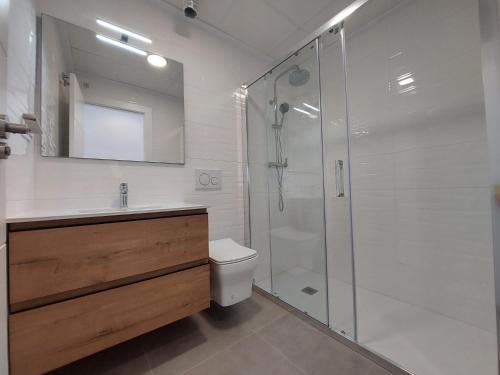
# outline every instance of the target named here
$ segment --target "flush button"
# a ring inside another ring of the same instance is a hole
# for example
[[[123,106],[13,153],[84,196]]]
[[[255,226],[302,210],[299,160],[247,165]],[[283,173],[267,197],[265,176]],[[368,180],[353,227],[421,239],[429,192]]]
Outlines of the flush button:
[[[195,170],[195,190],[221,190],[221,170]]]
[[[211,182],[211,178],[209,174],[205,173],[200,173],[199,177],[198,178],[199,183],[203,186],[208,186]]]

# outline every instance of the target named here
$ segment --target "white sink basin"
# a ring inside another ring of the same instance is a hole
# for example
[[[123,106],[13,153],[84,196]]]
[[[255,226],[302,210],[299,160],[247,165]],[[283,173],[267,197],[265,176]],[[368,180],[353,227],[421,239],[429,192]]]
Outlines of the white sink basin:
[[[135,213],[160,212],[206,209],[209,207],[205,205],[177,202],[171,202],[167,204],[134,206],[122,209],[118,208],[103,208],[81,209],[70,209],[55,211],[38,211],[32,212],[27,215],[19,216],[12,216],[7,218],[8,223],[30,222],[48,220],[57,220],[77,218],[93,216],[107,216],[131,214]]]
[[[91,213],[114,213],[136,211],[143,211],[159,209],[162,207],[158,206],[130,206],[132,207],[122,208],[113,208],[91,209],[87,209],[79,210],[79,212],[84,214]]]

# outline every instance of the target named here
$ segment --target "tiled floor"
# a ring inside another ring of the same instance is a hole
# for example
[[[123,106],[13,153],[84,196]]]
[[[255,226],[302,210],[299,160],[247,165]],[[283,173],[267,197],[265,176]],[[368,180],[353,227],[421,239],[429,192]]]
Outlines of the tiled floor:
[[[279,298],[298,309],[299,310],[307,312],[308,315],[326,324],[327,322],[327,314],[326,279],[325,274],[322,275],[301,267],[296,267],[275,275],[273,275],[274,289]],[[271,284],[270,279],[266,279],[256,284],[259,287],[269,292],[271,288]],[[311,287],[317,290],[317,294],[309,295],[301,290],[306,287]]]
[[[215,305],[210,309],[133,340],[67,366],[52,373],[52,375],[171,375],[178,374],[193,375],[197,374],[204,375],[305,375],[391,375],[386,370],[304,322],[264,297],[254,293],[253,298],[228,308],[220,308]]]

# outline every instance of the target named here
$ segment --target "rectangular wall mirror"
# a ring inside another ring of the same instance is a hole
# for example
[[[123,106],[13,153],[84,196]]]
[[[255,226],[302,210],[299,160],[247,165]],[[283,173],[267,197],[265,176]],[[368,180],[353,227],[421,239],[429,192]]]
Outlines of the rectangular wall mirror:
[[[121,40],[122,36],[113,30],[102,28],[102,33],[97,33],[43,14],[41,21],[41,43],[39,61],[42,136],[41,143],[41,156],[135,161],[184,164],[184,99],[183,64],[167,58],[167,65],[161,68],[149,64],[144,54],[151,45],[140,41],[130,40],[126,46],[132,46],[140,50],[135,52],[112,44]]]

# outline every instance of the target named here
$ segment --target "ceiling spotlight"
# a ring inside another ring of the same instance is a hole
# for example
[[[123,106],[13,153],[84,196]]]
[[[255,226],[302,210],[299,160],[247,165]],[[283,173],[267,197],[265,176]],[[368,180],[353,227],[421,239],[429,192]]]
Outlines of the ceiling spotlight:
[[[198,14],[199,0],[185,0],[184,11],[184,15],[189,18],[193,18],[192,19],[196,18]]]
[[[161,68],[165,67],[167,64],[167,60],[163,57],[159,55],[153,54],[151,54],[147,56],[147,62],[153,66]]]

